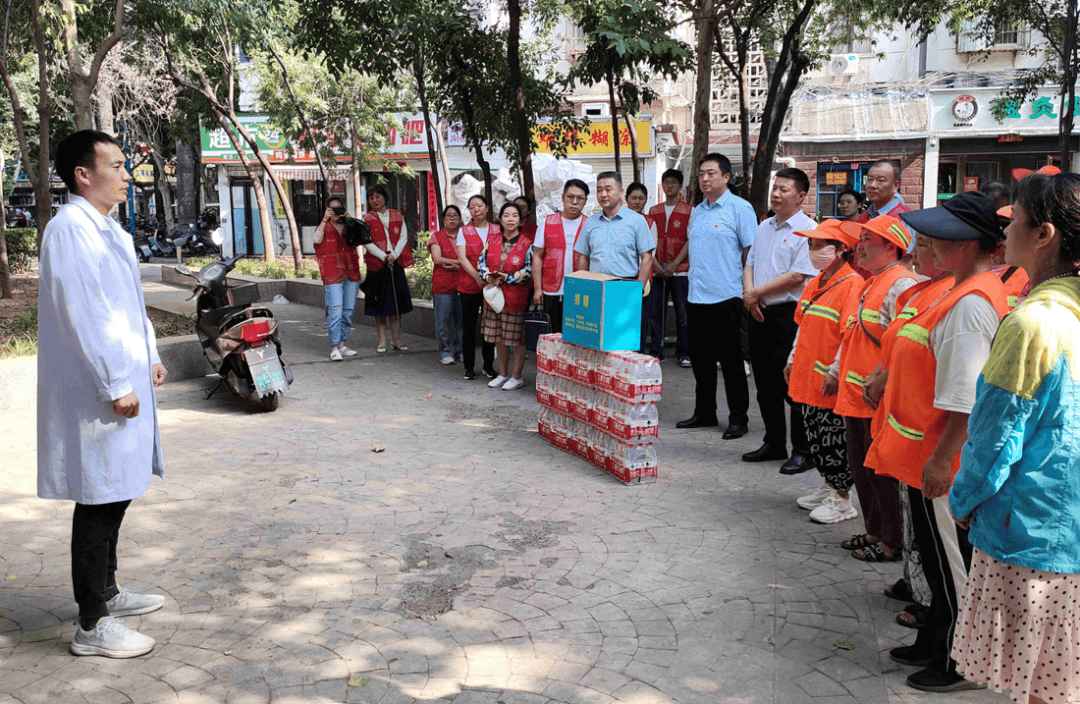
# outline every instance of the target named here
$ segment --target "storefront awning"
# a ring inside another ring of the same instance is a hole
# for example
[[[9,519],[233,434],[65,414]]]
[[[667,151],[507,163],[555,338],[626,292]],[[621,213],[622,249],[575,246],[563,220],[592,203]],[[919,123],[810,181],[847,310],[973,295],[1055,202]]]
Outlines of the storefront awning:
[[[322,175],[318,166],[304,166],[286,165],[282,166],[272,165],[274,172],[279,178],[286,180],[322,180]],[[326,166],[327,177],[332,181],[341,180],[348,180],[350,173],[350,167],[332,167]]]

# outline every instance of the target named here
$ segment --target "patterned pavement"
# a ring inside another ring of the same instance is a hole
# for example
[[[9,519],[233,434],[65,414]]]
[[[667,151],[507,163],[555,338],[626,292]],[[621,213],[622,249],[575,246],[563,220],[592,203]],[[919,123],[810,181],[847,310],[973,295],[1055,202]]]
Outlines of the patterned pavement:
[[[34,411],[0,413],[4,481],[0,487],[0,703],[247,703],[326,702],[476,704],[856,704],[940,701],[985,704],[1007,701],[996,694],[924,695],[904,687],[907,669],[888,660],[887,649],[910,641],[915,633],[892,622],[902,604],[886,599],[881,590],[899,576],[900,566],[860,564],[837,545],[858,527],[853,520],[836,526],[813,525],[793,501],[816,484],[815,476],[781,477],[775,463],[748,466],[737,459],[760,442],[760,419],[752,416],[750,436],[725,442],[716,430],[677,431],[673,424],[692,411],[692,373],[667,362],[659,447],[660,481],[652,485],[624,487],[580,459],[549,447],[535,432],[536,403],[530,388],[508,393],[460,379],[460,365],[440,366],[429,339],[406,338],[413,352],[376,356],[373,329],[360,327],[353,336],[361,356],[336,365],[324,360],[318,310],[291,305],[281,308],[297,381],[277,412],[269,415],[224,394],[204,400],[205,380],[166,384],[159,396],[168,474],[132,505],[122,531],[120,576],[126,587],[166,594],[164,610],[127,621],[159,641],[151,655],[128,661],[68,655],[77,610],[71,599],[68,556],[71,504],[35,499]]]

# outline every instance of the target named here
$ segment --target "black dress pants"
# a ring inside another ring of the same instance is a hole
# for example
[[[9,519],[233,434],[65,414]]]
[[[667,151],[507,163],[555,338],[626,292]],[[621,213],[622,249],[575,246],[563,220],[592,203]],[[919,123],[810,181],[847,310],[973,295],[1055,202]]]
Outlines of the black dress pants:
[[[477,340],[480,327],[483,293],[460,293],[463,319],[463,362],[464,370],[474,370]],[[486,341],[482,341],[482,352],[483,369],[490,370],[494,368],[495,352],[495,345]]]
[[[730,424],[745,426],[748,422],[749,390],[744,368],[741,347],[742,299],[735,298],[713,304],[688,304],[688,334],[689,352],[696,384],[694,415],[706,423],[717,418],[717,362],[719,361],[724,381]]]
[[[107,504],[89,505],[76,503],[73,516],[71,546],[72,577],[75,599],[78,604],[80,620],[94,620],[109,615],[106,602],[118,593],[115,576],[117,567],[117,546],[119,529],[131,500]]]
[[[757,389],[757,399],[765,427],[764,442],[774,448],[786,449],[787,433],[785,415],[785,401],[789,404],[793,453],[809,456],[810,449],[806,434],[801,404],[791,401],[783,374],[798,327],[794,320],[795,302],[767,306],[763,309],[764,321],[750,320],[749,326],[750,360]]]

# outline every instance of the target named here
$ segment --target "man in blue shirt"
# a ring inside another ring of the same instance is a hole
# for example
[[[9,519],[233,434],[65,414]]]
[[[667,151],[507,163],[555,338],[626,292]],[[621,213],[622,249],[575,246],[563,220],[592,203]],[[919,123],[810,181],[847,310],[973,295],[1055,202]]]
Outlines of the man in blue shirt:
[[[686,251],[678,256],[689,254],[688,338],[691,361],[696,383],[695,411],[692,417],[677,423],[678,428],[690,428],[718,426],[716,395],[718,360],[723,374],[730,422],[722,437],[726,439],[739,438],[747,432],[749,393],[743,362],[741,343],[743,304],[742,272],[745,255],[754,241],[758,221],[751,205],[728,190],[731,173],[731,161],[724,155],[711,153],[702,158],[698,166],[699,187],[705,198],[691,213]]]
[[[589,216],[574,249],[578,254],[578,268],[627,279],[637,279],[643,283],[647,282],[652,265],[652,252],[655,247],[645,218],[624,205],[622,179],[618,172],[602,172],[597,179],[597,200],[603,211]]]

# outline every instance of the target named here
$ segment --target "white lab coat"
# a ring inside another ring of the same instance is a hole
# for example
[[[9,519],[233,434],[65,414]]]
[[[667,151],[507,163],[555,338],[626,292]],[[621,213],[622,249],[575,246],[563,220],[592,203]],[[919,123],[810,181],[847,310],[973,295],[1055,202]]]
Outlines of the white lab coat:
[[[71,500],[84,504],[103,504],[133,499],[149,489],[151,474],[164,475],[151,365],[159,362],[154,331],[146,313],[138,267],[130,235],[80,197],[74,195],[45,229],[40,253],[37,434],[39,498]],[[133,391],[140,401],[139,415],[130,420],[114,413],[113,401]]]

